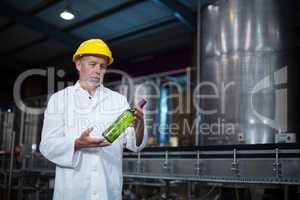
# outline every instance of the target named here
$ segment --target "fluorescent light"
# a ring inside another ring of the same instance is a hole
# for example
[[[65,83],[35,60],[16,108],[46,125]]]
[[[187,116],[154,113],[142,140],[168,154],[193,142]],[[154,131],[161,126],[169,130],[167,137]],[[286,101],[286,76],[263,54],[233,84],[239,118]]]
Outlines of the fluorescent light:
[[[64,10],[64,11],[60,13],[60,17],[65,20],[73,20],[75,17],[73,13],[72,13],[68,10]]]

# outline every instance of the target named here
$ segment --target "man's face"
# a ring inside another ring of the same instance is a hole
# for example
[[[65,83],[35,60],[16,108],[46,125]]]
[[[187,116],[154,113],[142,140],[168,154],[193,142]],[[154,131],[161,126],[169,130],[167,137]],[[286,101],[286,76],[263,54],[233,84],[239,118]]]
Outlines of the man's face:
[[[85,55],[77,60],[76,63],[76,67],[79,73],[80,79],[80,81],[85,82],[83,83],[93,87],[98,86],[102,84],[104,75],[106,71],[107,65],[108,67],[108,62],[107,58],[103,56]]]

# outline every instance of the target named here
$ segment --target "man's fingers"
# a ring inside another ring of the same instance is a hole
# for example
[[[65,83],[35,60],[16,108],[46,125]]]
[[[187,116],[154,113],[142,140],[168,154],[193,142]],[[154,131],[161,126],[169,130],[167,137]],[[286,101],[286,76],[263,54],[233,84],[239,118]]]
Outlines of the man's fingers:
[[[139,113],[143,113],[143,109],[137,106],[135,106],[136,111],[141,112]]]
[[[92,138],[92,139],[89,144],[88,146],[91,147],[99,147],[106,146],[110,145],[109,141],[108,143],[104,138]]]
[[[142,112],[140,112],[136,111],[134,114],[135,120],[138,119],[138,120],[142,120],[143,118],[144,117]]]
[[[82,145],[80,145],[80,148],[86,148],[101,147],[105,147],[111,145],[111,143],[105,142],[106,143],[96,144]]]
[[[93,144],[100,144],[104,142],[105,140],[102,138],[91,138],[90,143]]]
[[[88,148],[99,147],[103,147],[111,145],[111,144],[107,142],[104,142],[100,144],[92,144],[81,146],[83,148]]]
[[[92,132],[93,128],[92,127],[87,129],[81,134],[84,136],[89,136],[90,132]]]

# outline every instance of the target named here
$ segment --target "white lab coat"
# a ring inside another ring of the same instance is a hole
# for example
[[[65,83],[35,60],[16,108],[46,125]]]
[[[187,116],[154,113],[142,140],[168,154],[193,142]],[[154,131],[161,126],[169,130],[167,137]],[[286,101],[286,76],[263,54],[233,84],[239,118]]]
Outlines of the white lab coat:
[[[78,82],[73,86],[69,87],[56,93],[50,99],[44,117],[44,122],[40,147],[40,151],[47,159],[56,164],[56,173],[53,200],[117,200],[122,199],[121,195],[122,189],[122,160],[123,146],[133,151],[139,151],[145,146],[147,139],[147,134],[145,130],[143,141],[141,145],[137,147],[136,145],[134,129],[130,126],[111,146],[82,149],[78,151],[74,152],[74,143],[83,131],[90,127],[94,128],[91,134],[94,137],[102,137],[101,134],[128,106],[126,98],[118,93],[102,86],[98,88],[94,96],[91,98],[87,91],[83,90]]]

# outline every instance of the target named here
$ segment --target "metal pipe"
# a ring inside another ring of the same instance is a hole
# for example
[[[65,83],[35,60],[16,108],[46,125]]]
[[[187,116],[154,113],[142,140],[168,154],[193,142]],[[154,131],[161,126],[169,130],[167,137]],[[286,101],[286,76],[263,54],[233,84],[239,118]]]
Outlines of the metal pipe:
[[[9,173],[8,188],[8,198],[6,199],[10,200],[11,198],[12,181],[13,170],[14,158],[14,152],[15,136],[15,131],[12,131],[11,143],[10,148],[11,146],[10,156],[10,160]]]
[[[196,64],[197,84],[196,88],[200,83],[200,69],[201,45],[201,0],[198,1],[197,10],[197,39],[196,60]],[[195,146],[199,146],[200,142],[200,137],[199,126],[201,119],[201,115],[198,109],[196,109],[196,123],[195,142]],[[201,102],[197,102],[199,106],[200,103]]]
[[[21,111],[26,109],[27,108],[24,108],[20,110],[21,114],[20,118],[21,116],[20,123],[20,131],[19,140],[19,144],[23,144],[24,130],[24,124],[25,116],[25,112]]]

